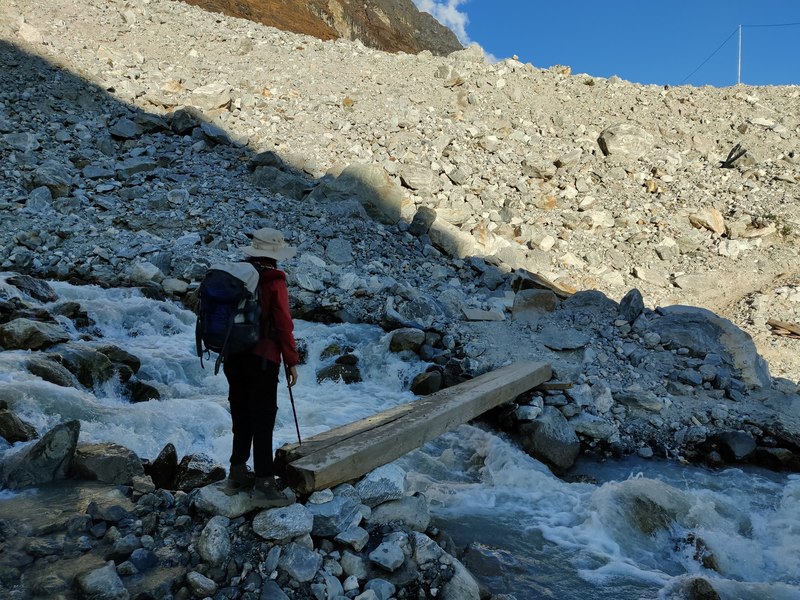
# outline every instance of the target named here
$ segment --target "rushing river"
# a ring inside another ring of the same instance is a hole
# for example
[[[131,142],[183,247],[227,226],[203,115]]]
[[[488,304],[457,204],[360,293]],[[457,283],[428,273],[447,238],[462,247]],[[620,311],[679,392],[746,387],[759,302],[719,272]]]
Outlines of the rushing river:
[[[686,578],[698,575],[708,578],[724,599],[800,599],[800,477],[753,470],[712,471],[665,462],[633,460],[611,463],[581,463],[566,483],[503,437],[475,426],[464,425],[397,461],[407,471],[410,488],[427,494],[437,525],[463,547],[473,542],[480,551],[469,567],[495,592],[513,594],[519,600],[542,598],[669,599]],[[122,399],[116,382],[92,391],[57,387],[29,374],[23,365],[29,353],[13,351],[0,352],[0,395],[18,415],[42,432],[66,419],[81,420],[81,442],[114,441],[152,460],[169,441],[176,446],[179,456],[202,451],[226,466],[231,442],[226,380],[209,366],[202,370],[194,353],[193,314],[173,304],[146,299],[135,290],[82,287],[52,283],[61,299],[78,301],[94,320],[106,343],[117,344],[142,360],[139,378],[159,388],[163,400],[131,404]],[[405,361],[388,351],[386,335],[376,327],[357,325],[326,325],[298,322],[296,334],[308,345],[308,363],[300,367],[300,380],[293,392],[303,438],[415,399],[406,389],[412,378],[427,367],[423,362]],[[321,351],[333,343],[355,350],[364,381],[353,385],[315,381],[315,372],[326,363],[320,360]],[[286,387],[281,385],[275,446],[297,439]],[[668,521],[652,512],[655,505],[668,507]],[[9,502],[13,494],[0,492],[0,503]]]

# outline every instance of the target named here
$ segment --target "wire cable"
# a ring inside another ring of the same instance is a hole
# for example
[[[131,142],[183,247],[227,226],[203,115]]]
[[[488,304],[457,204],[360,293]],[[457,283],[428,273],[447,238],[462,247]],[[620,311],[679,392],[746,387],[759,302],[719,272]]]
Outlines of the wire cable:
[[[693,75],[698,71],[722,49],[739,30],[739,27],[736,27],[727,38],[723,41],[721,45],[708,56],[698,67],[682,80],[679,85],[685,82]]]

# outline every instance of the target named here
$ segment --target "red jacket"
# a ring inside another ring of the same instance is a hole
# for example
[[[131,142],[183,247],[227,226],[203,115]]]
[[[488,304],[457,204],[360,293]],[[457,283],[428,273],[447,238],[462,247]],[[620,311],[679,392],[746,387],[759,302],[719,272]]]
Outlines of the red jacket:
[[[259,296],[264,324],[263,330],[270,334],[260,340],[252,352],[269,361],[280,364],[282,359],[287,368],[299,364],[299,358],[293,333],[293,322],[290,314],[286,274],[278,269],[256,265],[260,272],[259,287]],[[271,318],[271,324],[266,320]]]

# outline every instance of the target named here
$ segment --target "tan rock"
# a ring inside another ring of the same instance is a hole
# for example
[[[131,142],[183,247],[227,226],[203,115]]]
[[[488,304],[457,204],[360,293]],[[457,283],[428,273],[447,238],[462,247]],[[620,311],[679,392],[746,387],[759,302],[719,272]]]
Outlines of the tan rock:
[[[720,212],[713,207],[707,207],[689,216],[690,223],[697,228],[710,230],[717,235],[722,235],[725,231],[725,223],[724,218]]]

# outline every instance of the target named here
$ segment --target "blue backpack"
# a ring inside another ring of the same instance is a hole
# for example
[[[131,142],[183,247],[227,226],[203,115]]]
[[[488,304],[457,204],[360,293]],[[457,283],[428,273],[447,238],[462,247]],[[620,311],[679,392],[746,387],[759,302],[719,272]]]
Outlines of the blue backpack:
[[[258,294],[259,271],[251,264],[246,262],[213,264],[202,280],[199,290],[200,299],[196,327],[196,349],[203,368],[203,354],[213,351],[218,354],[213,373],[217,374],[220,366],[229,355],[243,352],[255,346],[261,336],[261,311]]]

